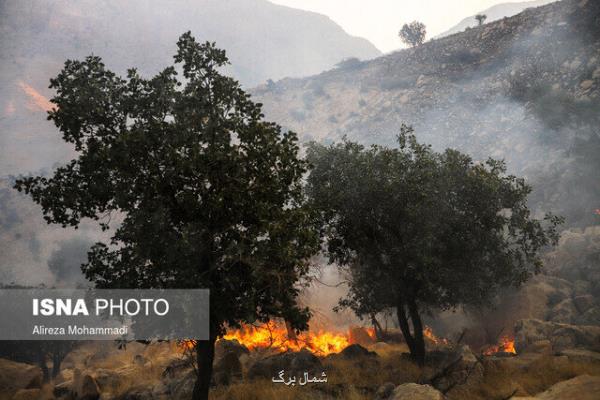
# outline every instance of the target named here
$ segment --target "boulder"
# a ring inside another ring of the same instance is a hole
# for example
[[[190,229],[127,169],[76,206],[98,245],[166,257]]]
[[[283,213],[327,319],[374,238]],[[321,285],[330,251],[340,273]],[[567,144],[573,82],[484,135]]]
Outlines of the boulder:
[[[36,400],[40,399],[41,396],[40,389],[21,389],[16,392],[12,398],[12,400]]]
[[[596,306],[591,308],[590,308],[582,314],[576,317],[574,322],[577,324],[586,325],[600,325],[600,306]]]
[[[145,386],[137,386],[128,389],[124,392],[114,398],[113,400],[150,400],[154,399],[153,393],[151,389]]]
[[[89,375],[85,375],[82,380],[80,390],[78,390],[78,400],[98,400],[100,396],[100,391],[97,383],[94,378]]]
[[[552,322],[565,323],[573,323],[575,319],[578,314],[578,311],[572,299],[568,298],[563,300],[551,308],[547,319]]]
[[[573,302],[578,312],[583,314],[593,306],[595,302],[595,300],[594,296],[587,294],[589,295],[585,295],[577,296],[573,299]]]
[[[544,321],[533,319],[519,320],[515,326],[515,348],[518,354],[525,351],[528,346],[541,340],[549,340],[554,351],[559,351],[571,348],[581,348],[596,351],[600,351],[600,326],[580,326]]]
[[[23,363],[16,362],[5,359],[0,359],[0,393],[8,393],[16,391],[20,389],[31,389],[40,388],[42,383],[42,373],[39,367]]]
[[[465,345],[454,351],[443,351],[438,355],[439,361],[433,376],[429,379],[431,383],[435,388],[444,392],[455,386],[474,385],[478,383],[482,380],[484,372],[484,368],[482,364],[468,346]]]
[[[443,400],[444,398],[443,394],[429,385],[422,385],[414,383],[407,383],[398,386],[395,388],[389,400]]]
[[[99,369],[95,371],[93,376],[102,392],[108,391],[111,392],[115,390],[119,385],[121,380],[121,376],[118,372],[114,370],[103,369]]]
[[[343,358],[350,359],[360,359],[364,357],[376,357],[377,355],[376,353],[368,350],[359,344],[351,344],[342,350],[340,354]]]
[[[512,397],[511,400],[523,400],[527,399],[548,400],[565,400],[569,399],[584,400],[597,400],[600,392],[600,377],[596,376],[582,375],[556,384],[545,391],[533,397]]]
[[[216,342],[215,347],[215,360],[218,360],[228,353],[235,353],[239,358],[243,354],[249,354],[248,348],[241,344],[236,339],[230,340],[225,339],[221,339]]]
[[[136,354],[133,358],[133,362],[135,365],[142,366],[145,364],[149,361],[147,358],[140,354]]]
[[[561,351],[557,355],[563,356],[567,356],[571,361],[587,363],[600,363],[600,353],[592,351],[579,349],[569,349]]]
[[[392,394],[395,388],[395,385],[391,382],[387,382],[379,387],[375,395],[375,399],[378,400],[385,400],[389,398]]]
[[[68,396],[70,397],[74,397],[75,389],[75,384],[73,380],[68,380],[70,381],[64,381],[55,385],[53,391],[53,395],[57,398],[63,398]]]
[[[270,379],[278,374],[280,370],[284,370],[287,376],[300,376],[305,372],[315,375],[323,372],[322,364],[318,358],[308,350],[304,349],[298,352],[288,352],[275,355],[258,360],[248,369],[248,378],[252,379],[257,378],[265,378]]]
[[[238,380],[242,378],[242,365],[237,354],[234,352],[229,352],[224,355],[216,364],[214,367],[213,376],[214,381],[216,385],[229,385],[234,380]]]

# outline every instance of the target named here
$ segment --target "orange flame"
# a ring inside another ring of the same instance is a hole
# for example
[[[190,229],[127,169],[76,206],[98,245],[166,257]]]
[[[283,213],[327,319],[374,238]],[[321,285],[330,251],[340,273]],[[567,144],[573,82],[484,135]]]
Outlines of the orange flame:
[[[55,108],[55,107],[50,101],[31,86],[22,81],[19,81],[18,84],[21,89],[29,96],[30,100],[27,107],[32,111],[39,111],[37,110],[45,111],[49,111]]]
[[[483,351],[483,354],[489,356],[500,352],[516,354],[516,350],[514,344],[514,338],[509,337],[508,335],[503,335],[499,340],[498,344],[490,347]]]
[[[284,324],[271,321],[267,323],[259,326],[245,325],[241,329],[228,332],[223,338],[229,340],[236,340],[251,350],[271,348],[281,352],[290,351],[298,351],[304,348],[314,353],[321,355],[325,355],[339,352],[349,345],[349,341],[347,336],[343,334],[325,331],[313,332],[305,332],[298,335],[296,339],[289,339],[287,330]]]
[[[290,339],[285,324],[274,321],[270,321],[267,323],[256,326],[252,325],[243,325],[240,329],[234,330],[229,330],[223,337],[223,339],[230,340],[236,340],[250,350],[271,349],[279,352],[308,350],[315,354],[322,356],[334,353],[338,353],[351,344],[350,335],[346,334],[326,331],[322,330],[317,332],[310,331],[301,333],[294,339]],[[191,340],[181,342],[180,346],[184,351],[193,349],[195,342]],[[375,334],[373,328],[366,328],[367,333],[374,338]]]
[[[439,338],[434,334],[432,329],[428,326],[425,326],[423,330],[423,335],[434,343],[434,344],[439,345],[441,344],[446,345],[448,344],[448,340],[444,338]]]

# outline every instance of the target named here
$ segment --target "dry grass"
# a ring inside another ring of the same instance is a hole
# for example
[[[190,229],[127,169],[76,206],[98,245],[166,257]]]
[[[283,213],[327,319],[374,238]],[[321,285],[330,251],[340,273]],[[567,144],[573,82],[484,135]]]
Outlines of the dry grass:
[[[275,385],[270,381],[255,381],[235,384],[227,387],[220,387],[211,391],[210,400],[328,400],[332,398],[332,393],[324,393],[317,388],[305,387],[292,387]],[[351,385],[341,388],[333,397],[347,400],[371,400],[373,396],[367,396]]]
[[[522,365],[508,360],[495,364],[490,362],[486,363],[484,377],[481,383],[477,385],[458,387],[452,390],[448,395],[449,400],[507,399],[513,392],[520,396],[534,395],[544,391],[556,383],[576,377],[583,374],[596,375],[600,376],[600,364],[571,361],[563,357],[543,356],[528,364]]]

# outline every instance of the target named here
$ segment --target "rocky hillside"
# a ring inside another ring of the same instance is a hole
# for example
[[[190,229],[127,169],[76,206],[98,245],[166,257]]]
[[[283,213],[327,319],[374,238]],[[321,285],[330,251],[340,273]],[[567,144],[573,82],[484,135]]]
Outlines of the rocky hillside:
[[[527,8],[536,7],[544,5],[553,2],[553,0],[536,0],[532,1],[529,1],[513,3],[503,3],[495,5],[463,19],[456,25],[444,32],[436,36],[436,39],[460,32],[466,29],[478,26],[478,23],[474,15],[482,14],[487,16],[486,22],[492,22],[507,17],[513,16],[521,12]]]
[[[266,0],[196,0],[150,1],[140,0],[76,1],[58,0],[49,2],[44,0],[2,0],[0,4],[0,138],[0,176],[51,167],[54,162],[64,162],[69,156],[52,124],[45,123],[45,109],[52,94],[46,89],[50,78],[57,74],[66,59],[80,59],[92,53],[101,56],[109,68],[121,74],[128,68],[137,67],[141,73],[148,76],[171,64],[178,37],[189,29],[200,40],[214,41],[227,51],[232,63],[228,71],[246,86],[254,86],[267,80],[311,75],[331,68],[343,59],[353,57],[368,59],[382,54],[366,39],[351,36],[326,16],[273,4]]]
[[[597,177],[600,166],[600,136],[597,128],[600,116],[600,2],[585,0],[564,0],[541,7],[529,9],[518,15],[366,62],[348,62],[330,71],[305,79],[287,79],[255,88],[255,96],[264,104],[266,116],[301,134],[304,138],[328,141],[340,139],[344,136],[366,143],[394,144],[396,134],[402,122],[413,125],[420,139],[431,144],[439,150],[450,146],[469,153],[476,159],[491,157],[506,159],[510,171],[525,175],[538,187],[532,199],[543,210],[551,209],[567,216],[570,224],[598,224],[600,217],[593,212],[600,204],[600,188]]]

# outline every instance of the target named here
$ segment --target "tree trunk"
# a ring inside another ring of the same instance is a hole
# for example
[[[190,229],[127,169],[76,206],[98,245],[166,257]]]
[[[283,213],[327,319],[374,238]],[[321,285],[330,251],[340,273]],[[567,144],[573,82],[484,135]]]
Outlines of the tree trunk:
[[[292,341],[296,341],[297,340],[297,336],[296,333],[291,324],[291,322],[286,319],[285,321],[285,325],[286,325],[288,339]]]
[[[196,346],[197,368],[197,379],[193,389],[192,400],[208,400],[210,384],[211,384],[215,347],[216,337],[211,335],[210,340],[201,341],[197,341]]]
[[[379,341],[383,341],[385,340],[385,336],[382,328],[379,322],[374,314],[372,314],[371,317],[371,321],[375,332],[376,340]]]
[[[417,362],[419,366],[423,366],[425,358],[425,348],[423,334],[422,324],[415,301],[414,300],[409,302],[408,310],[413,327],[413,332],[411,332],[406,311],[406,306],[404,302],[400,301],[397,307],[397,314],[400,327],[401,330],[411,353],[411,357]]]
[[[423,328],[421,319],[419,313],[418,307],[415,301],[411,300],[409,303],[409,314],[410,314],[413,327],[413,331],[415,344],[415,348],[416,352],[415,357],[419,365],[424,365],[425,359],[425,345],[423,333]]]
[[[64,357],[62,353],[58,353],[53,355],[52,380],[53,379],[55,379],[58,375],[60,371],[61,363]]]
[[[42,380],[43,378],[43,383],[45,383],[49,381],[49,370],[46,363],[46,356],[45,352],[41,349],[40,348],[38,355],[38,361],[40,368],[42,371],[43,375]]]

